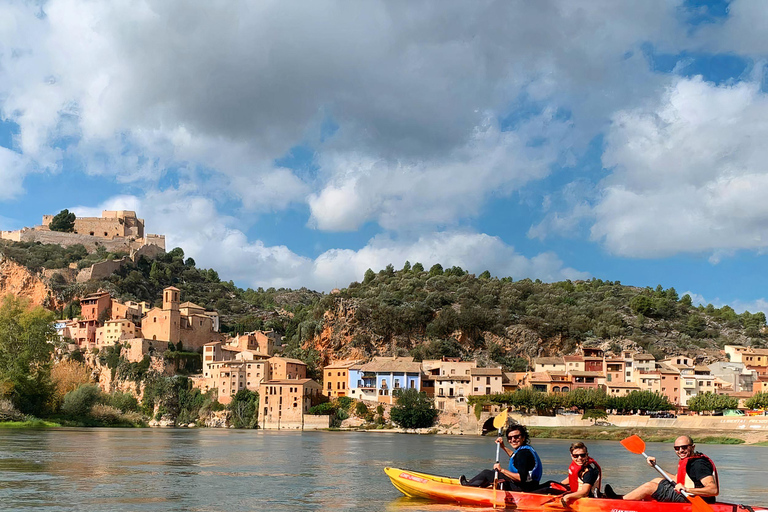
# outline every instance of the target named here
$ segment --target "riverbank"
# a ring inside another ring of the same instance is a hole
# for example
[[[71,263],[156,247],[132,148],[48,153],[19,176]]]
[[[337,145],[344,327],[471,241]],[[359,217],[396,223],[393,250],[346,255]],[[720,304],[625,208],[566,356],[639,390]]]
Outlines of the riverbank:
[[[680,429],[670,428],[632,428],[610,427],[565,428],[543,427],[529,427],[532,438],[576,439],[583,440],[621,440],[634,434],[638,435],[648,442],[673,442],[679,435],[692,435],[697,444],[761,444],[768,445],[768,440],[758,441],[746,435],[755,433],[747,432],[735,432],[731,431],[709,432],[705,435],[687,432]]]
[[[62,427],[62,425],[58,423],[44,420],[35,419],[33,420],[0,422],[0,429],[29,429],[52,428]]]

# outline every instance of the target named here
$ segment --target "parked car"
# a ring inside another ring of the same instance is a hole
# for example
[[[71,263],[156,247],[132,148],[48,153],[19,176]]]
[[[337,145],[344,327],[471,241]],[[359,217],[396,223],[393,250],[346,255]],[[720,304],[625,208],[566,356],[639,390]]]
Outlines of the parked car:
[[[737,409],[727,409],[723,411],[723,416],[745,416],[745,412]]]
[[[613,424],[609,422],[602,420],[597,420],[599,421],[595,421],[594,425],[597,426],[602,426],[606,427],[609,426],[613,426]]]
[[[653,418],[674,418],[678,417],[673,413],[668,411],[663,411],[661,412],[656,412],[651,414],[650,417]]]

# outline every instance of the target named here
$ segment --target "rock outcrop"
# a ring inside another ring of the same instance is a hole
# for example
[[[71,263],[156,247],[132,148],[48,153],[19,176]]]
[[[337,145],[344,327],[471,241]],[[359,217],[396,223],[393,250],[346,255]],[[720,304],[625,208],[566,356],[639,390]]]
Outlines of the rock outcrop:
[[[8,295],[23,298],[29,300],[32,306],[43,306],[49,308],[54,308],[58,306],[58,301],[54,293],[42,278],[25,267],[17,263],[0,253],[0,300]]]

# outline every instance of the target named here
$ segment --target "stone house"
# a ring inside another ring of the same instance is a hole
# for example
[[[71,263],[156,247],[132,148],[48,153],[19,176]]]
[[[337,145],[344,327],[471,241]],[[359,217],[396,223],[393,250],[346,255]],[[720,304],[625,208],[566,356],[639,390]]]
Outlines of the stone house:
[[[322,393],[322,385],[310,379],[267,380],[259,386],[259,394],[260,398],[258,416],[258,425],[264,429],[289,429],[302,430],[304,426],[304,418],[310,408],[322,402],[325,398]]]

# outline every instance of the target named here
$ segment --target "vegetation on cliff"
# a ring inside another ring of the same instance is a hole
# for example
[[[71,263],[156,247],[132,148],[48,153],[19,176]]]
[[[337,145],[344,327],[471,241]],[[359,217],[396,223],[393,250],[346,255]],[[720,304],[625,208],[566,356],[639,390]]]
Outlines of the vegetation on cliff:
[[[299,342],[306,352],[316,349],[333,351],[340,356],[354,349],[359,356],[386,353],[411,354],[417,359],[454,356],[501,364],[508,370],[524,370],[531,357],[572,353],[577,344],[598,345],[616,352],[628,345],[642,347],[658,357],[673,353],[705,353],[706,349],[715,350],[730,342],[758,347],[765,346],[765,314],[735,313],[731,307],[693,306],[689,295],[679,296],[673,288],[637,288],[599,279],[545,283],[528,279],[494,278],[486,271],[477,278],[457,266],[444,271],[438,264],[426,272],[419,263],[397,271],[390,265],[376,274],[370,269],[361,283],[354,283],[337,294],[322,298],[313,309],[296,316],[293,342]],[[348,312],[343,318],[336,314],[341,308]],[[331,332],[324,340],[321,334],[330,327]],[[343,338],[333,336],[343,332]]]

